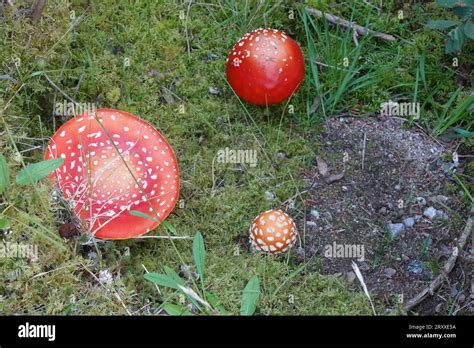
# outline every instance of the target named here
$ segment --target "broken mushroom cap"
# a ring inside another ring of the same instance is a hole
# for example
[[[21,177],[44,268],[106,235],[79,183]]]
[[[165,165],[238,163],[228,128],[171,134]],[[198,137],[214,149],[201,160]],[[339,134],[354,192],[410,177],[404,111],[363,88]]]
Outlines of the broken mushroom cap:
[[[226,73],[228,82],[238,96],[249,103],[262,106],[276,104],[288,98],[297,90],[304,78],[304,61],[302,52],[298,44],[283,32],[273,29],[258,29],[244,35],[233,48],[227,60]]]
[[[96,113],[87,113],[76,116],[61,126],[50,141],[45,154],[45,159],[64,158],[64,163],[50,175],[75,214],[95,237],[106,239],[126,239],[141,235],[153,229],[170,214],[178,198],[180,185],[178,164],[171,147],[163,137],[153,126],[139,118],[126,112],[112,109],[98,109]],[[156,221],[129,214],[129,210],[135,210],[156,217]]]
[[[280,210],[269,210],[262,213],[255,218],[250,229],[250,243],[258,250],[268,252],[272,254],[276,254],[284,252],[294,245],[297,233],[295,223],[289,215]]]

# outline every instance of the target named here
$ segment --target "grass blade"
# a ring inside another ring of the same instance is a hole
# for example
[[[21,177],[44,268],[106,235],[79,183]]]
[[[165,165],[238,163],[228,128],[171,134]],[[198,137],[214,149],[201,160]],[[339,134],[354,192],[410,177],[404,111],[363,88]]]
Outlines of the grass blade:
[[[9,181],[9,168],[7,163],[3,155],[1,153],[0,155],[0,194],[4,192],[4,191],[8,185]]]
[[[179,290],[180,285],[178,283],[173,277],[166,275],[158,273],[148,273],[144,275],[145,279],[150,281],[160,286],[162,286],[174,289]]]
[[[16,179],[16,184],[20,185],[24,185],[32,183],[41,179],[45,177],[58,168],[63,164],[64,160],[63,158],[57,158],[53,159],[39,162],[38,163],[30,164],[24,168],[17,174]]]
[[[166,312],[168,315],[177,316],[190,316],[194,314],[191,312],[186,308],[182,306],[175,304],[167,304],[163,306],[163,308]]]
[[[257,276],[253,276],[249,281],[243,291],[242,302],[240,311],[240,315],[246,316],[250,316],[254,314],[257,305],[259,300],[260,294],[260,287],[259,280]]]
[[[371,305],[374,315],[376,315],[376,312],[372,301],[366,285],[362,275],[359,268],[355,262],[353,260],[352,262],[352,267],[359,281],[360,282],[364,292],[368,299]]]
[[[204,292],[204,277],[205,261],[205,257],[206,253],[205,248],[204,241],[201,233],[198,231],[195,235],[193,242],[193,251],[194,261],[201,280],[201,282]]]
[[[157,222],[158,220],[154,218],[154,217],[150,215],[137,210],[130,210],[129,213],[130,215],[147,219]]]

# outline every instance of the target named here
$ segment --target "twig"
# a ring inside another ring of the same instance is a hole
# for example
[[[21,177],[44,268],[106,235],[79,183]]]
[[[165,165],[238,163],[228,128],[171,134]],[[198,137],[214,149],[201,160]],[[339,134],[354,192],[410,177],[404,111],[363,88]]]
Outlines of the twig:
[[[437,288],[441,285],[443,281],[448,275],[454,267],[459,253],[461,252],[466,244],[468,236],[472,234],[473,220],[472,218],[474,205],[473,207],[472,205],[470,215],[467,220],[465,227],[458,241],[457,250],[459,251],[456,253],[452,253],[448,260],[442,269],[440,274],[431,282],[429,286],[424,289],[404,305],[404,309],[407,311],[411,310],[414,307],[422,302],[428,295],[432,295]]]
[[[363,145],[362,152],[362,156],[361,154],[362,159],[361,162],[362,160],[361,166],[363,172],[364,169],[364,163],[365,159],[366,145],[367,135],[365,131],[364,132]]]
[[[395,41],[396,39],[395,37],[389,34],[374,31],[370,29],[362,27],[354,22],[351,22],[336,16],[328,13],[324,13],[320,11],[310,7],[306,7],[306,11],[310,14],[316,16],[320,18],[326,18],[330,23],[342,26],[349,29],[354,30],[357,34],[365,36],[371,35],[386,41]]]
[[[365,5],[366,3],[366,5],[375,9],[379,11],[381,11],[381,9],[375,5],[366,0],[362,0]]]
[[[188,30],[188,20],[190,9],[192,4],[192,0],[189,0],[189,1],[186,14],[184,26],[185,26],[185,34],[186,38],[187,50],[188,55],[189,55],[191,51],[190,48],[190,44]]]
[[[76,104],[77,102],[67,94],[58,86],[52,80],[45,72],[44,74],[43,74],[50,84],[56,89],[66,98],[73,103]]]
[[[349,70],[342,68],[341,68],[337,66],[331,65],[318,61],[312,61],[319,66],[329,68],[333,68],[337,70],[345,71],[349,71]],[[354,72],[357,74],[360,74],[360,72],[358,71]]]
[[[32,23],[36,23],[41,17],[45,6],[46,4],[46,0],[36,0],[35,3],[31,9],[31,13],[30,18],[31,16]]]

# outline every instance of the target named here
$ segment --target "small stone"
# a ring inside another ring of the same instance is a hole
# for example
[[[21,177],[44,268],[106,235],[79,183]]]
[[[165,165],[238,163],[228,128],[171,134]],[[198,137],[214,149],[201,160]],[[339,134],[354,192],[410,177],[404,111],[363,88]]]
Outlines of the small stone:
[[[416,200],[417,204],[421,206],[425,206],[426,204],[426,199],[422,197],[417,197]]]
[[[297,247],[295,250],[296,256],[299,258],[304,260],[305,258],[305,252],[304,248],[300,247]]]
[[[277,157],[280,161],[282,161],[286,159],[286,155],[285,152],[278,152]]]
[[[104,270],[99,273],[99,279],[100,283],[106,286],[108,286],[112,284],[113,278],[111,273],[107,270]]]
[[[383,215],[387,214],[387,208],[385,207],[381,207],[383,208],[380,208],[378,212]]]
[[[396,274],[396,270],[390,267],[386,268],[385,268],[383,272],[387,278],[391,278]]]
[[[220,93],[220,89],[216,87],[211,86],[210,88],[209,86],[209,93],[213,95],[219,95]]]
[[[410,262],[407,267],[408,272],[412,273],[413,274],[418,275],[422,274],[424,270],[424,266],[423,265],[420,261],[415,260],[411,262]]]
[[[401,185],[397,184],[394,188],[396,191],[400,191],[401,189]]]
[[[318,211],[314,209],[310,211],[310,214],[317,219],[321,218],[320,217],[320,215]]]
[[[392,224],[392,223],[387,225],[391,234],[394,239],[404,232],[405,228],[405,225],[402,223],[398,223]]]
[[[333,220],[333,218],[332,214],[328,211],[324,212],[323,211],[323,215],[325,219],[329,222]]]
[[[446,204],[449,198],[443,195],[437,195],[429,198],[429,200],[431,203],[438,204]]]
[[[431,220],[434,219],[437,213],[437,210],[433,207],[428,207],[430,208],[425,209],[423,213],[424,216]]]
[[[275,195],[271,192],[270,191],[266,191],[264,195],[266,200],[270,201],[275,199]]]
[[[402,254],[401,257],[402,260],[405,261],[405,262],[410,260],[410,259],[406,254]]]
[[[437,210],[436,213],[435,219],[436,217],[436,219],[447,220],[449,219],[449,217],[447,213],[441,210]]]
[[[313,221],[306,221],[307,226],[317,226],[317,224]]]
[[[415,219],[411,217],[410,217],[403,219],[403,223],[406,228],[409,228],[413,227],[415,223]]]
[[[342,186],[342,191],[347,192],[348,191],[348,187],[346,186]]]
[[[356,277],[355,273],[352,271],[350,271],[346,273],[347,279],[349,284],[352,284],[354,281]]]

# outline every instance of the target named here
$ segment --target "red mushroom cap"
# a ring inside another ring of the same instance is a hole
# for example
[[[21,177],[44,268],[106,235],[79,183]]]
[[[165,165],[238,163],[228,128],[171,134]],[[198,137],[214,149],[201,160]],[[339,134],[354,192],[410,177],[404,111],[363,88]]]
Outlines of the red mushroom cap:
[[[54,178],[65,200],[71,204],[74,212],[97,238],[110,239],[126,239],[146,233],[156,227],[160,222],[129,214],[128,210],[137,210],[163,220],[168,216],[174,207],[179,195],[179,170],[177,161],[170,145],[152,125],[126,112],[112,109],[98,109],[96,114],[87,113],[76,116],[61,126],[52,138],[45,154],[45,160],[60,157],[65,159],[64,164],[49,176]]]
[[[302,52],[298,44],[284,33],[274,29],[258,29],[245,35],[233,48],[228,58],[226,71],[228,82],[239,97],[252,104],[259,105],[270,105],[278,103],[290,97],[298,88],[304,78],[304,62]]]

